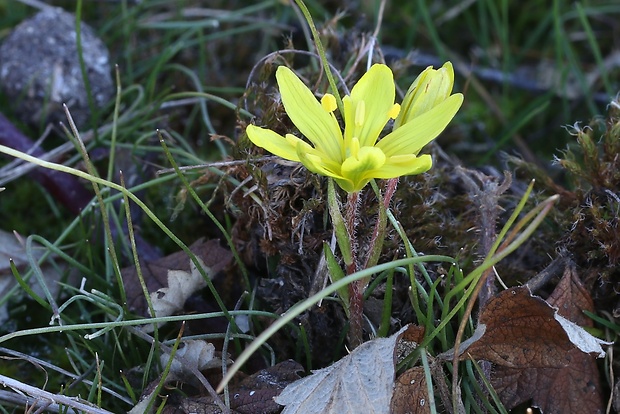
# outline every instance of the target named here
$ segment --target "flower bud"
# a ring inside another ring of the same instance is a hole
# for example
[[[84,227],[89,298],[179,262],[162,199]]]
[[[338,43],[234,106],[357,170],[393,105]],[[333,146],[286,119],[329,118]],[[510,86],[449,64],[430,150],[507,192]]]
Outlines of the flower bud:
[[[409,88],[402,103],[400,112],[394,123],[393,130],[410,121],[416,117],[431,109],[448,98],[451,94],[454,82],[454,72],[451,62],[446,62],[441,68],[436,70],[429,66],[416,78]]]

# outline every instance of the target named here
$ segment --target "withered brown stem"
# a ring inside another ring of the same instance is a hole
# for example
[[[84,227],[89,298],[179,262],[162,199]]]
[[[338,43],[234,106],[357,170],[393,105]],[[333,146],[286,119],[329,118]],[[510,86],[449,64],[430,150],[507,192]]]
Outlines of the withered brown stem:
[[[504,176],[501,182],[499,176],[488,176],[479,171],[467,169],[460,167],[455,171],[460,175],[473,203],[477,208],[479,215],[478,219],[480,232],[479,233],[480,240],[479,254],[481,258],[486,257],[497,237],[496,228],[498,217],[501,210],[499,203],[500,196],[506,192],[510,187],[512,183],[512,176],[508,171],[504,171]],[[492,273],[484,277],[486,283],[479,293],[479,302],[480,306],[484,306],[488,300],[496,294],[497,290],[495,284],[495,275]]]

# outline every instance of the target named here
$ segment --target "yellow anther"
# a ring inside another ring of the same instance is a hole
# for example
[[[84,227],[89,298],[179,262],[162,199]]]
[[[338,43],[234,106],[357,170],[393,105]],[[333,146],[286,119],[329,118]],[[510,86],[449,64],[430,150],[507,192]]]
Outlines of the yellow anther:
[[[395,103],[389,111],[388,114],[391,119],[396,119],[396,118],[400,112],[401,107],[400,104],[396,103]]]
[[[336,110],[337,106],[337,103],[335,98],[332,94],[326,93],[321,99],[321,104],[323,108],[325,111],[330,113]]]

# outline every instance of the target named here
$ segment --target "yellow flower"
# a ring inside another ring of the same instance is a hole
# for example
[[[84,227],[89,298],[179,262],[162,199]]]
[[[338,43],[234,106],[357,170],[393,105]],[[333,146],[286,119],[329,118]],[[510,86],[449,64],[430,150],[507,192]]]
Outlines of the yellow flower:
[[[442,132],[461,106],[463,99],[462,94],[450,95],[453,81],[453,74],[447,93],[437,93],[437,99],[429,103],[426,111],[417,113],[405,108],[405,116],[393,131],[378,141],[379,136],[389,119],[397,119],[401,107],[394,103],[395,89],[392,71],[385,65],[375,63],[353,88],[350,95],[344,96],[344,136],[334,113],[336,106],[335,97],[326,93],[319,103],[313,94],[291,70],[283,66],[278,68],[276,76],[285,110],[293,123],[312,145],[291,134],[281,135],[271,130],[251,125],[247,127],[247,135],[254,144],[272,153],[288,160],[300,162],[312,172],[334,178],[340,187],[349,193],[359,191],[373,178],[386,179],[423,173],[432,167],[431,155],[416,156],[419,151]],[[427,68],[423,75],[434,79],[441,70],[430,73]]]

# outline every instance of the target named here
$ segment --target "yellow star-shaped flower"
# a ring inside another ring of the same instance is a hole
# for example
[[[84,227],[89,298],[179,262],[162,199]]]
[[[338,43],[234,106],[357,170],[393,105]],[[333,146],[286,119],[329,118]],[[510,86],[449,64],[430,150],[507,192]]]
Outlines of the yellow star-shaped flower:
[[[392,71],[384,64],[375,64],[361,78],[348,95],[343,98],[344,110],[344,135],[334,114],[337,106],[334,95],[325,94],[320,102],[298,77],[287,67],[281,66],[275,73],[285,111],[300,132],[311,144],[291,134],[281,135],[271,130],[251,125],[246,130],[249,139],[256,145],[287,160],[300,162],[312,172],[334,178],[340,187],[349,192],[358,192],[373,178],[386,179],[423,173],[432,167],[431,155],[417,155],[422,148],[441,133],[455,115],[462,103],[464,97],[459,93],[450,95],[454,80],[452,67],[449,63],[439,70],[426,69],[414,82],[405,97],[403,113],[399,116],[400,106],[395,103],[395,88]],[[379,136],[389,119],[397,119],[394,130],[379,140]]]

